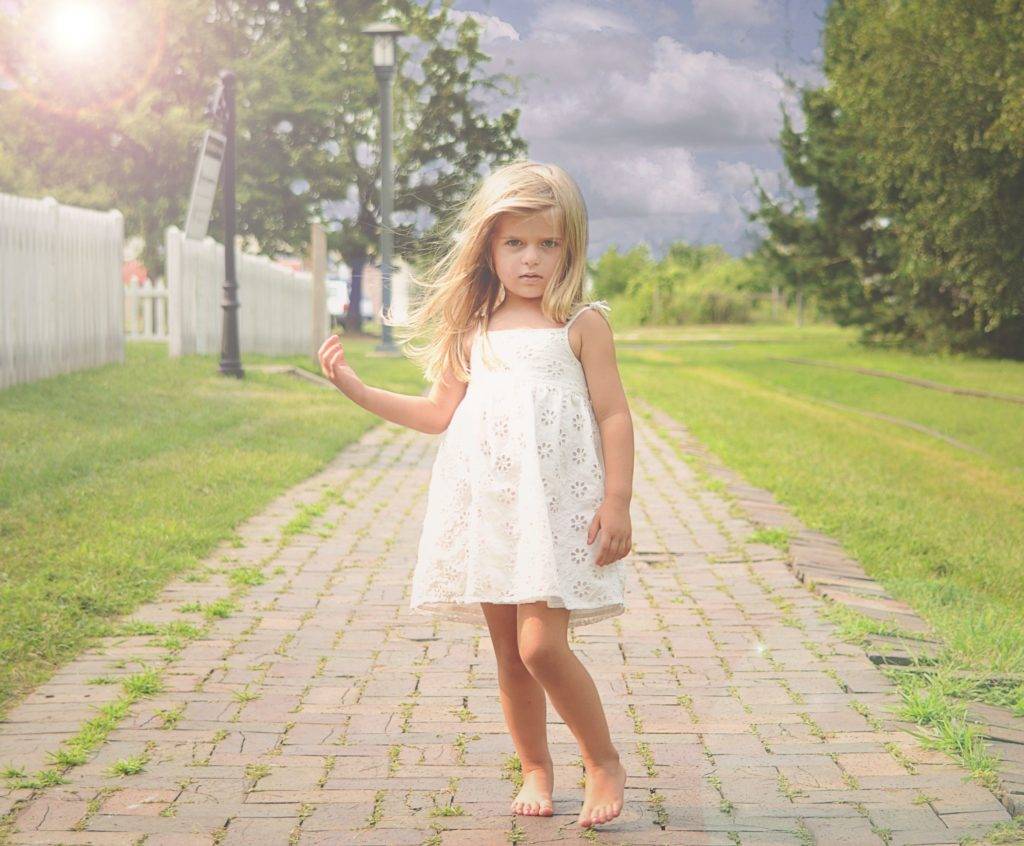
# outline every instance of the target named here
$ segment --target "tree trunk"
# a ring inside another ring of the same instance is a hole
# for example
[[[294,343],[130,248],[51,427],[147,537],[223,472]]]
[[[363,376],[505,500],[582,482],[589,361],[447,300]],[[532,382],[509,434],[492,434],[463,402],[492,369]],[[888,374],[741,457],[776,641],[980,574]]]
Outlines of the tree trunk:
[[[361,334],[363,330],[361,311],[363,271],[366,263],[366,256],[365,251],[346,259],[351,269],[351,279],[349,289],[349,307],[344,322],[345,332],[351,334]]]

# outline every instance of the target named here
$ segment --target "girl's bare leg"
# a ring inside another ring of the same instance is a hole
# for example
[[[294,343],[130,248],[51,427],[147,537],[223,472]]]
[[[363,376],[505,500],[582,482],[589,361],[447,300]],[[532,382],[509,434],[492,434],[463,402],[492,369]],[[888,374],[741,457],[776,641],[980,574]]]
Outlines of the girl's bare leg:
[[[585,795],[578,822],[582,828],[609,821],[619,815],[622,810],[626,772],[612,743],[604,711],[593,679],[568,644],[567,629],[569,610],[562,608],[551,608],[544,601],[518,605],[517,624],[519,652],[524,664],[546,691],[556,709],[579,743],[586,772]]]
[[[527,669],[520,658],[517,639],[517,605],[480,603],[488,625],[497,662],[500,698],[507,725],[522,766],[523,785],[510,807],[514,814],[552,816],[553,766],[546,738],[546,705],[544,689]]]

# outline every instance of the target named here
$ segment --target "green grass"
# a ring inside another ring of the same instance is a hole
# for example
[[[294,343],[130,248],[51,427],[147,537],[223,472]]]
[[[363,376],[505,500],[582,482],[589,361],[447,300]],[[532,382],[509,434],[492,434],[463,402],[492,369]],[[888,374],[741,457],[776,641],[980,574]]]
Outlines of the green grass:
[[[185,572],[285,490],[319,471],[342,449],[380,421],[336,392],[291,376],[265,374],[249,369],[242,381],[218,375],[218,355],[169,359],[165,344],[128,343],[125,363],[16,386],[0,392],[0,627],[0,711],[99,635],[110,633],[110,621],[154,597],[171,576]],[[420,393],[425,386],[411,362],[366,355],[377,341],[347,340],[346,353],[362,377],[372,384],[411,394]],[[228,605],[213,603],[201,609],[208,617],[231,613]],[[311,361],[297,357],[273,360],[318,370]],[[257,584],[261,575],[249,570],[233,580]],[[272,360],[243,354],[243,366]]]
[[[108,772],[112,775],[117,775],[121,776],[134,775],[142,772],[148,762],[148,755],[138,755],[122,759],[115,762],[109,767]]]
[[[725,463],[754,484],[770,490],[808,526],[832,536],[896,597],[911,604],[950,645],[949,662],[986,673],[1024,672],[1024,456],[1024,405],[935,391],[886,378],[777,361],[774,357],[796,357],[886,370],[947,383],[1024,396],[1024,362],[921,355],[859,346],[854,331],[819,326],[783,327],[705,327],[624,331],[615,340],[627,392],[643,397],[677,419]],[[861,414],[857,410],[883,413],[928,426],[960,441],[977,451],[963,450],[928,434]],[[784,547],[785,537],[769,533],[761,540]],[[1024,691],[1020,687],[1004,695],[1009,702],[1018,701]]]
[[[444,805],[433,807],[429,812],[429,816],[440,816],[444,817],[451,816],[462,816],[466,813],[460,805]]]

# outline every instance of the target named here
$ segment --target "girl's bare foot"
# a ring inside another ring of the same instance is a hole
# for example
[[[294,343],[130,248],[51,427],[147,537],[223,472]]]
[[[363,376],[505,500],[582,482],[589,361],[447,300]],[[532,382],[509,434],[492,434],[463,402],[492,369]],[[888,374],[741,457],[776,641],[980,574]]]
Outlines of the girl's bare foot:
[[[617,757],[604,764],[596,764],[586,767],[585,794],[583,806],[579,816],[578,822],[581,827],[587,827],[612,820],[620,814],[623,804],[626,770]]]
[[[535,768],[524,772],[522,787],[512,803],[511,808],[514,814],[548,816],[553,814],[552,794],[553,784],[553,767],[549,764],[548,766]]]

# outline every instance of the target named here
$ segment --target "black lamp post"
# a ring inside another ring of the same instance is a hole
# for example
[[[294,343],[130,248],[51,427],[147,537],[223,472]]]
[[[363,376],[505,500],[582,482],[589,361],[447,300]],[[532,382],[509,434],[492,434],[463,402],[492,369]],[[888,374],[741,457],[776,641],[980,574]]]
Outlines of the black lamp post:
[[[381,246],[382,312],[386,315],[391,305],[391,284],[393,239],[392,224],[393,188],[392,149],[392,82],[395,70],[395,43],[398,36],[405,33],[400,26],[389,23],[376,23],[362,29],[362,33],[373,36],[373,57],[375,72],[379,83],[381,107]],[[380,352],[393,353],[399,352],[392,339],[391,327],[382,321],[381,343],[375,349]]]
[[[235,75],[230,69],[220,72],[219,101],[214,104],[216,115],[222,120],[226,139],[222,165],[223,175],[223,193],[225,276],[222,294],[222,323],[220,373],[238,378],[244,377],[239,348],[237,282],[235,255],[236,218],[235,168],[236,111],[235,106]]]

